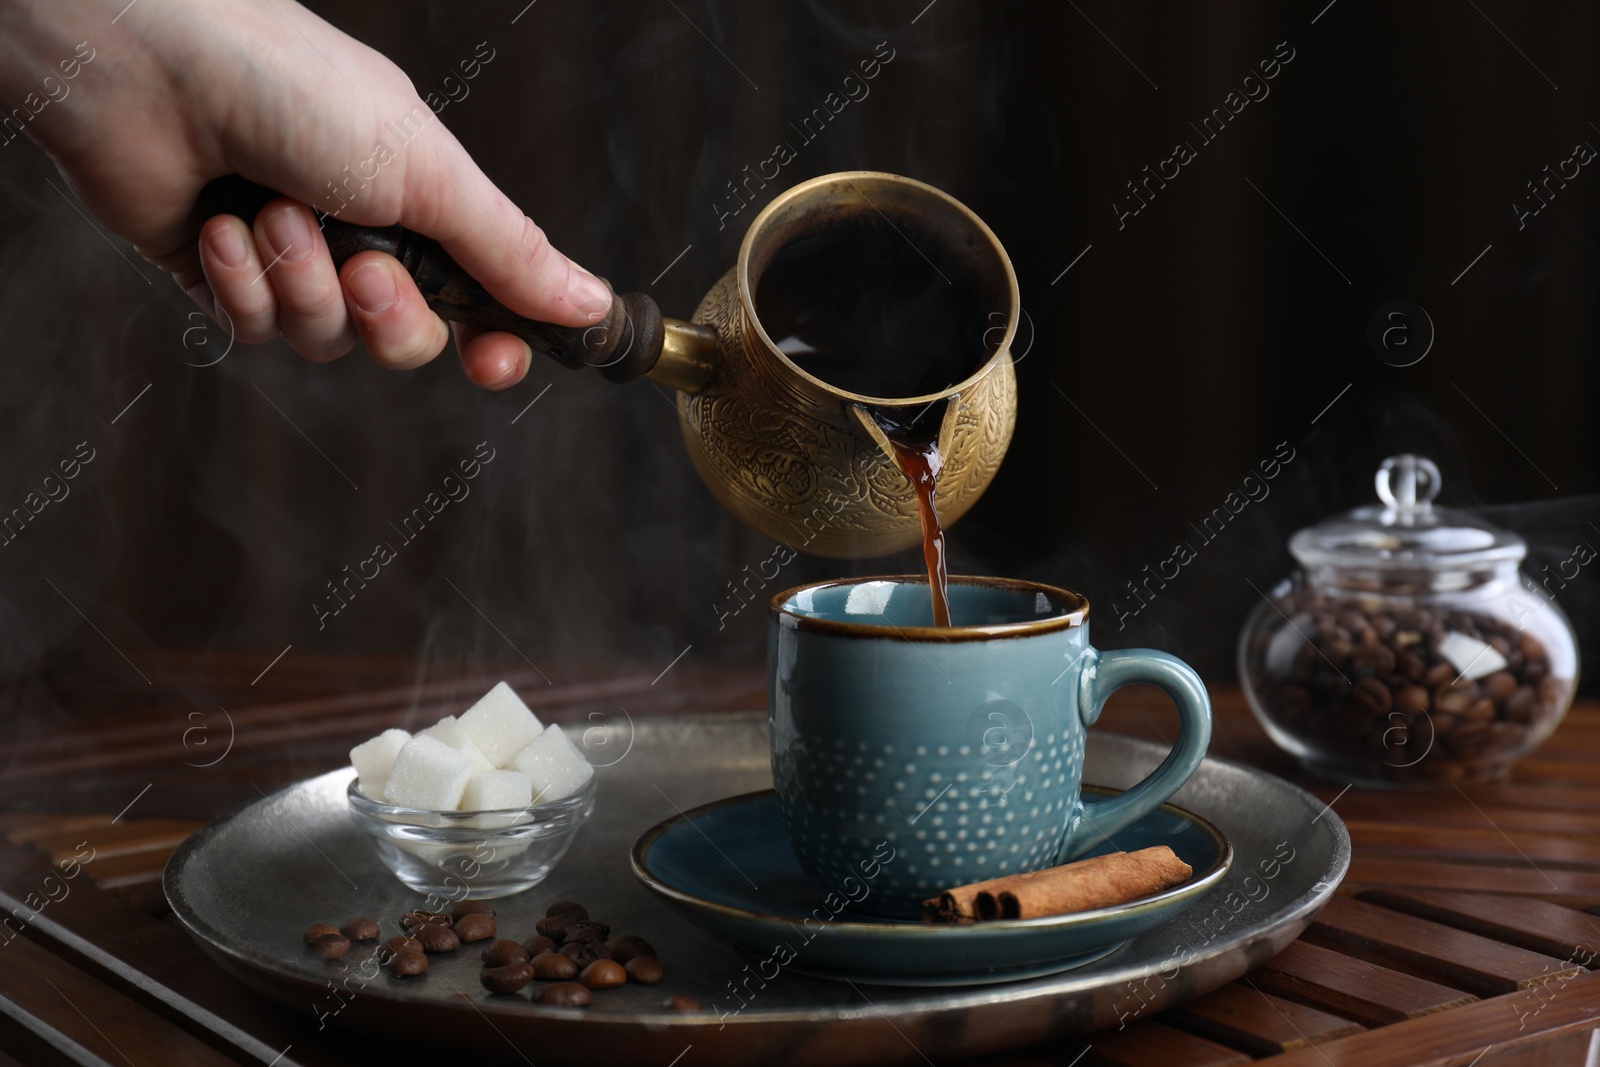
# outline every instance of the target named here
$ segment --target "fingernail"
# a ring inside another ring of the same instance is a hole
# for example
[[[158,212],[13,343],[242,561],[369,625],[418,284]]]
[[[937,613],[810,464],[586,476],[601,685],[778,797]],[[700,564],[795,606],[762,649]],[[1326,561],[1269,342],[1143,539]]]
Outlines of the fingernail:
[[[368,263],[359,267],[346,278],[346,286],[352,298],[360,310],[369,314],[383,312],[397,300],[398,290],[390,273],[381,263]]]
[[[302,212],[284,206],[264,219],[263,229],[275,261],[297,262],[309,255],[313,246],[313,236]]]
[[[518,356],[502,368],[501,372],[490,382],[485,384],[485,388],[496,390],[508,388],[520,382],[526,373],[532,358],[532,349],[524,343]]]
[[[247,250],[236,226],[232,222],[214,227],[208,238],[209,248],[213,256],[225,267],[236,268],[243,266],[247,259]]]
[[[612,306],[612,293],[608,286],[598,278],[579,268],[574,263],[575,268],[570,275],[568,298],[578,309],[588,313],[591,319],[602,317]]]

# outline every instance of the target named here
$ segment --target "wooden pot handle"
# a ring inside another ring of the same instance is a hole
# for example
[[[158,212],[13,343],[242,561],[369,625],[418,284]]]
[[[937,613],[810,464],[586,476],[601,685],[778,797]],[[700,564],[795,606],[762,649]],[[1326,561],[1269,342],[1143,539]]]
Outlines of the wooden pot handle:
[[[400,227],[362,227],[316,212],[336,268],[358,252],[372,249],[391,255],[403,265],[432,310],[445,319],[484,329],[511,333],[568,368],[596,367],[607,380],[624,383],[646,375],[655,364],[662,350],[665,323],[653,299],[641,293],[614,294],[607,317],[588,327],[561,326],[521,317],[497,301],[433,240]],[[211,181],[202,192],[198,205],[202,219],[229,213],[251,224],[262,206],[282,194],[233,174]]]

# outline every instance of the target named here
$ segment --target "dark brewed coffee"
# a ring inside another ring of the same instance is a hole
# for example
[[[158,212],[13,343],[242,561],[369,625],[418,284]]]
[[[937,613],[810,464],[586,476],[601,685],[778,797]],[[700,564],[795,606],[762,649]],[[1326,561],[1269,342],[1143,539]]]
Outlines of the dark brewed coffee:
[[[935,439],[919,441],[890,436],[900,468],[912,483],[916,494],[923,535],[923,555],[928,574],[934,626],[945,627],[951,626],[944,535],[934,500],[938,477],[943,461]]]
[[[990,340],[1000,336],[983,312],[983,295],[968,266],[913,224],[869,216],[840,223],[790,243],[778,251],[756,284],[756,311],[767,334],[798,367],[838,388],[868,397],[898,399],[938,393],[972,374],[991,354]]]

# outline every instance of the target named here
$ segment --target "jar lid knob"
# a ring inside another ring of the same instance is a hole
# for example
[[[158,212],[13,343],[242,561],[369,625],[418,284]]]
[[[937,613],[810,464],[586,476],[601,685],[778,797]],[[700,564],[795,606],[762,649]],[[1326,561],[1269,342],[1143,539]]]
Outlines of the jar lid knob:
[[[1441,475],[1436,465],[1428,458],[1411,454],[1401,454],[1384,459],[1375,477],[1377,494],[1387,508],[1396,513],[1396,517],[1401,524],[1410,525],[1418,517],[1428,513],[1441,485]]]

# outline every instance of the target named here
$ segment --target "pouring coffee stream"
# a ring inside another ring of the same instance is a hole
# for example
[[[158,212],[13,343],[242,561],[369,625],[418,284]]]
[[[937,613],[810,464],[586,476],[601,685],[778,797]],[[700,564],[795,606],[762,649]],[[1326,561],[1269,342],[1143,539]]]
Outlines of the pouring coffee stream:
[[[935,441],[918,442],[891,436],[901,469],[911,481],[916,493],[923,534],[923,555],[928,574],[933,621],[935,627],[949,627],[952,623],[949,602],[944,533],[935,502],[937,480],[942,461]]]
[[[403,263],[431,308],[443,318],[512,334],[572,370],[590,366],[615,383],[645,377],[676,390],[683,443],[707,487],[731,513],[766,536],[813,555],[846,558],[881,556],[923,543],[933,577],[935,548],[942,564],[942,537],[924,530],[924,516],[955,523],[990,484],[1011,440],[1017,405],[1010,347],[1020,309],[1014,272],[994,233],[965,206],[933,187],[896,175],[858,171],[816,177],[779,194],[756,218],[742,241],[737,264],[709,290],[690,321],[665,318],[649,295],[617,294],[607,315],[591,327],[563,327],[523,318],[497,302],[432,240],[396,227],[359,227],[325,216],[322,228],[336,265],[365,249],[387,252]],[[232,175],[208,185],[199,205],[206,215],[226,212],[250,219],[276,193]],[[898,442],[913,441],[922,459],[908,471]]]

